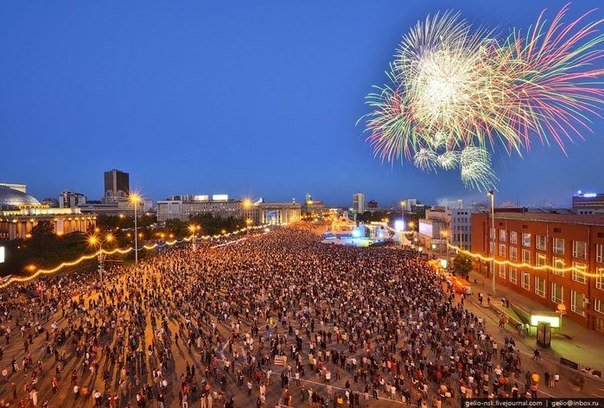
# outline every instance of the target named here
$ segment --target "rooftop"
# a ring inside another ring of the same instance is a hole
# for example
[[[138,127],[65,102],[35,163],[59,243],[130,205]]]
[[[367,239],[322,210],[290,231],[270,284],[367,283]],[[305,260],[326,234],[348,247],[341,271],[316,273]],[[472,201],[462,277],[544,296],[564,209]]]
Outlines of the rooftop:
[[[527,212],[500,212],[495,212],[495,220],[508,220],[529,221],[533,221],[551,223],[572,224],[591,225],[604,226],[604,215],[565,214],[553,213]],[[484,216],[488,216],[488,214],[483,212]]]

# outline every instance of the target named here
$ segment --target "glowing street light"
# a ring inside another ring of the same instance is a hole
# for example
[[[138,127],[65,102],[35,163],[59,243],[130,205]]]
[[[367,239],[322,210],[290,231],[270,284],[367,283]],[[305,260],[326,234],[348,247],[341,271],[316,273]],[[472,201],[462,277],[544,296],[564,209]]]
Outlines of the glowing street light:
[[[491,263],[492,285],[493,297],[496,296],[496,277],[494,265],[495,249],[495,216],[494,191],[492,190],[487,192],[487,196],[490,196],[491,206],[491,230],[490,234],[491,240]]]
[[[195,250],[196,252],[196,247],[197,233],[200,229],[201,231],[201,226],[193,224],[188,226],[188,228],[191,233],[192,248],[194,252]]]
[[[135,240],[135,264],[139,263],[138,262],[138,232],[137,217],[138,213],[137,212],[138,206],[141,201],[141,197],[139,194],[135,193],[131,193],[128,198],[130,203],[134,206],[134,224],[135,232],[134,230]]]
[[[99,269],[99,274],[101,282],[101,287],[104,288],[103,283],[103,279],[104,265],[105,255],[103,251],[102,247],[104,243],[110,243],[114,241],[114,236],[110,233],[105,236],[104,241],[95,235],[89,236],[88,240],[89,246],[94,246],[98,245],[99,249],[98,255]]]

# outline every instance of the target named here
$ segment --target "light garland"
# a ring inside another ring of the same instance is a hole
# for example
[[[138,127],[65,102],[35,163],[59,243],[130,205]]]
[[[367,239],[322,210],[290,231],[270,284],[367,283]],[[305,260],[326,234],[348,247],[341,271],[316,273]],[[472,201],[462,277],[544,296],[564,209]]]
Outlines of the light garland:
[[[535,266],[525,263],[516,263],[506,260],[498,260],[492,257],[486,257],[480,254],[470,252],[452,244],[447,243],[448,248],[450,248],[476,259],[487,262],[493,262],[498,265],[508,265],[516,268],[537,270],[541,271],[546,270],[550,270],[553,272],[563,273],[568,272],[575,272],[587,277],[604,277],[604,268],[596,268],[600,273],[589,273],[579,268],[572,267],[564,268],[559,268],[547,265],[539,266]]]
[[[494,258],[485,256],[465,250],[457,246],[447,243],[447,247],[470,256],[470,257],[484,261],[489,262],[493,261],[496,265],[507,265],[518,268],[529,269],[541,271],[548,270],[560,273],[571,272],[575,272],[585,277],[604,278],[604,268],[597,268],[598,273],[589,273],[582,269],[573,267],[559,268],[547,265],[541,266],[536,266],[525,263],[516,263],[506,260],[498,260]],[[399,232],[389,226],[386,226],[388,230],[395,232]]]
[[[92,254],[84,255],[74,261],[64,262],[52,269],[40,269],[30,276],[18,276],[10,277],[7,281],[0,284],[0,290],[14,283],[20,283],[30,281],[41,275],[53,274],[58,272],[67,267],[75,266],[83,262],[97,257],[102,254],[107,255],[112,255],[117,253],[123,255],[133,251],[134,247],[118,248],[109,251],[102,249]],[[244,228],[228,233],[196,237],[193,235],[177,240],[168,241],[161,244],[156,243],[152,245],[145,245],[137,250],[152,250],[158,248],[162,248],[166,246],[172,246],[180,243],[193,241],[193,239],[202,240],[233,236],[249,230],[253,230],[266,227],[263,225],[258,226],[244,227]]]

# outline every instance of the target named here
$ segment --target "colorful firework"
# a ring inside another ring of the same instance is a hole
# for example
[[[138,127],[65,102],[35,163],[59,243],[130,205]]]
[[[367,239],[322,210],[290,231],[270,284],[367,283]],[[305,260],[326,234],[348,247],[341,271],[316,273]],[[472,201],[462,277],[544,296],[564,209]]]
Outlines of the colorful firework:
[[[491,167],[490,151],[499,145],[509,153],[515,152],[520,155],[529,150],[534,138],[549,146],[551,139],[566,153],[564,142],[582,138],[582,131],[589,130],[589,116],[597,115],[604,101],[604,89],[598,81],[604,72],[598,65],[604,57],[604,36],[597,31],[603,20],[585,22],[591,11],[566,25],[562,21],[569,8],[565,5],[548,25],[542,13],[534,26],[524,34],[516,29],[507,37],[485,29],[475,29],[457,14],[448,12],[436,15],[418,23],[402,40],[388,74],[389,83],[368,95],[366,101],[373,111],[365,116],[369,140],[377,156],[388,161],[407,158],[420,168],[429,171],[459,169],[464,183],[470,188],[489,189],[497,179]]]

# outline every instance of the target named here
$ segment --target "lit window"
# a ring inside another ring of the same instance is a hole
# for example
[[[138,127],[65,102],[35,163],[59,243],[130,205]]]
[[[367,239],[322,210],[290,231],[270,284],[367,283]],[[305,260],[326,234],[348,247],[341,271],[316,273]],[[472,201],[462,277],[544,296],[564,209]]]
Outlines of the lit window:
[[[565,267],[565,263],[563,259],[557,257],[553,257],[552,259],[553,267],[556,268],[551,272],[555,275],[564,277],[564,272],[555,269],[563,269]]]
[[[586,242],[582,241],[573,241],[573,257],[575,258],[582,259],[586,259],[586,246],[587,248]]]
[[[531,261],[530,256],[530,251],[526,249],[523,249],[522,252],[522,262],[526,264],[530,264]]]
[[[501,257],[505,257],[506,255],[506,245],[504,244],[499,244],[499,254]]]
[[[537,253],[536,256],[536,266],[541,267],[546,266],[547,262],[546,263],[546,258],[545,254],[539,253]]]
[[[517,282],[517,269],[513,267],[510,267],[509,270],[509,281],[512,283],[516,284]]]
[[[560,285],[556,283],[552,283],[551,286],[551,301],[557,304],[559,304],[564,302],[564,291],[563,286]]]
[[[530,290],[530,275],[528,272],[524,271],[522,271],[521,274],[521,284],[522,288],[527,289],[525,290]]]
[[[503,279],[506,279],[506,266],[508,265],[503,264],[499,264],[499,277]]]
[[[509,249],[509,259],[512,261],[517,261],[517,248],[513,246],[510,246]]]
[[[522,236],[522,245],[526,247],[531,247],[531,234],[529,233],[523,233]]]
[[[536,248],[539,250],[545,251],[547,246],[547,241],[546,236],[538,235],[537,234],[535,238],[536,244]]]
[[[574,262],[573,263],[572,280],[583,284],[586,284],[587,282],[585,274],[587,271],[587,267],[584,263]]]
[[[603,302],[599,299],[595,299],[594,302],[594,311],[604,314],[604,309]]]
[[[564,245],[565,247],[565,240],[562,238],[554,238],[553,241],[553,252],[557,254],[564,255],[565,250]]]
[[[510,231],[509,236],[510,234],[510,243],[515,244],[517,244],[517,232],[515,231]]]
[[[545,297],[545,279],[541,277],[537,276],[535,276],[535,292],[538,296]]]
[[[571,310],[576,313],[580,315],[585,316],[584,303],[585,305],[585,299],[584,295],[573,290],[571,290]]]
[[[499,241],[502,242],[506,242],[507,240],[507,234],[505,229],[500,229],[499,232]]]
[[[604,263],[604,244],[597,244],[596,247],[596,262],[600,263]]]

